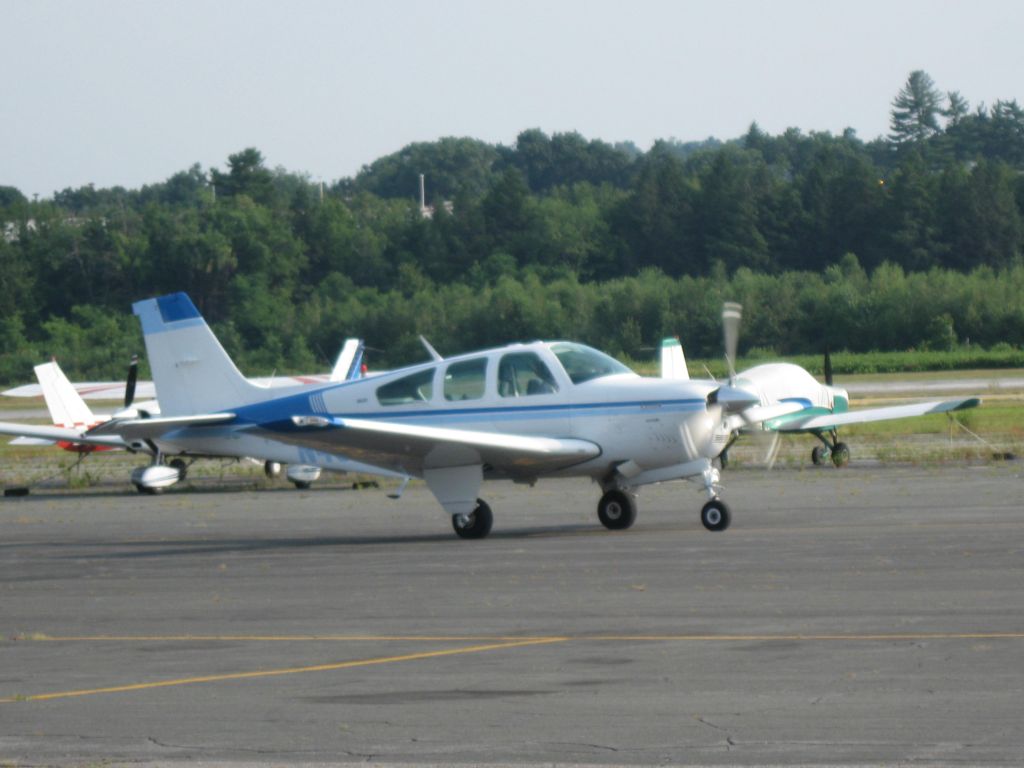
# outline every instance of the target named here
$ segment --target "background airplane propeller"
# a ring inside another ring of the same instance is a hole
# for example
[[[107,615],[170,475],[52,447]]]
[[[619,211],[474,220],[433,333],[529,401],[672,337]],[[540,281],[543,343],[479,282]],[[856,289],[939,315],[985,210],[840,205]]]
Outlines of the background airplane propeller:
[[[735,365],[737,355],[739,332],[742,313],[742,305],[732,302],[725,302],[723,306],[722,317],[725,354],[729,376],[729,383],[730,387],[734,386],[736,376]]]
[[[124,403],[124,409],[130,408],[134,400],[138,375],[139,356],[133,353],[128,371],[125,388]]]

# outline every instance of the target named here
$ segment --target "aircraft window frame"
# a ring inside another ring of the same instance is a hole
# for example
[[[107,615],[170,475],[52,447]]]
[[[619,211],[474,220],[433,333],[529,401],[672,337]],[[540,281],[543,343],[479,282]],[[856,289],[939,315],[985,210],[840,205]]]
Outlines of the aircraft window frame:
[[[446,402],[457,402],[482,399],[486,395],[488,363],[488,357],[480,357],[467,360],[455,362],[448,365],[443,376],[443,394]]]
[[[375,392],[378,403],[382,406],[389,407],[430,402],[433,397],[433,382],[436,368],[431,368],[401,377],[378,387]]]
[[[535,351],[523,351],[504,353],[499,361],[497,379],[499,396],[504,398],[523,397],[557,393],[560,388],[549,366]],[[510,369],[512,375],[508,376]]]
[[[550,345],[550,350],[574,385],[580,384],[603,377],[628,373],[634,373],[629,367],[612,357],[591,347],[573,342],[557,342]]]

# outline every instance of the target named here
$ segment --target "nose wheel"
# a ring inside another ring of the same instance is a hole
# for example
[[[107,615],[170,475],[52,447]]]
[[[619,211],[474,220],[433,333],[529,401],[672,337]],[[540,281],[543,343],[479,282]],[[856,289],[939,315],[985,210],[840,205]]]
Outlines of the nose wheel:
[[[706,503],[701,510],[701,522],[707,530],[715,532],[723,531],[729,527],[731,520],[730,512],[726,504],[716,497]]]

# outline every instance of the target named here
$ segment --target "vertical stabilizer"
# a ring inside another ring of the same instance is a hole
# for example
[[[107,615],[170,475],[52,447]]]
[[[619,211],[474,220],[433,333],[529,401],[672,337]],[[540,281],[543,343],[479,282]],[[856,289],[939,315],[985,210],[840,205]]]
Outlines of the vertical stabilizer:
[[[678,338],[672,337],[663,339],[661,346],[661,377],[667,379],[688,380],[689,376],[682,347]]]
[[[197,309],[185,293],[177,293],[134,303],[133,310],[141,322],[149,361],[162,416],[190,415],[216,412],[268,399],[274,395],[246,380],[229,357]]]
[[[365,346],[363,341],[359,339],[349,338],[345,342],[329,378],[330,382],[340,382],[360,378]]]
[[[90,427],[97,423],[93,413],[69,381],[57,363],[53,362],[37,365],[34,369],[54,425],[64,427]]]

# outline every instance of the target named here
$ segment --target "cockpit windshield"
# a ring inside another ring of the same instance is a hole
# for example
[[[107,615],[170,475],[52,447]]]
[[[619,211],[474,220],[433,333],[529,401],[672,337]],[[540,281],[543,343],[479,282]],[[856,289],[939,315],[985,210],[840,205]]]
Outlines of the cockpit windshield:
[[[550,345],[551,350],[557,358],[574,384],[579,384],[594,379],[607,376],[633,372],[628,367],[609,356],[597,350],[587,346],[570,342],[558,342]]]

